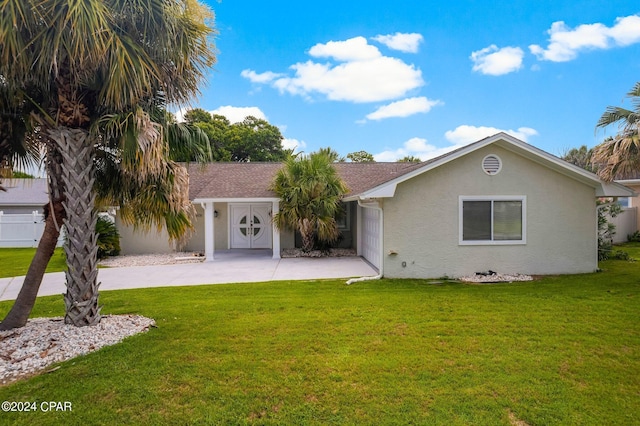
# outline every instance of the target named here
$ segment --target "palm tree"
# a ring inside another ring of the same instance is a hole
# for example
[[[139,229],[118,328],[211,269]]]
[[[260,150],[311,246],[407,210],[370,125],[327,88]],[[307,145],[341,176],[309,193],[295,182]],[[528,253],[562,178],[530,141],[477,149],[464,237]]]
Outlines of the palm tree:
[[[158,127],[154,126],[144,107],[161,98],[169,103],[183,104],[196,93],[205,71],[215,60],[209,36],[212,31],[205,23],[212,16],[209,10],[194,0],[5,0],[0,6],[2,13],[0,20],[0,74],[11,86],[26,92],[26,96],[36,103],[38,117],[44,135],[53,141],[59,154],[64,192],[68,243],[65,248],[68,266],[65,322],[79,326],[96,324],[99,319],[95,224],[96,218],[94,193],[96,146],[125,132],[114,132],[110,135],[101,134],[103,120],[123,114],[133,114],[133,120],[120,121],[134,125],[137,144],[124,153],[121,159],[123,166],[137,164],[139,168],[136,177],[140,183],[151,177],[167,177],[162,160],[167,149]]]
[[[280,229],[298,230],[302,238],[302,251],[309,252],[314,248],[316,238],[322,241],[329,242],[335,241],[339,235],[335,217],[340,213],[340,202],[343,196],[347,191],[347,187],[338,174],[332,163],[333,158],[323,151],[305,156],[291,156],[285,162],[283,168],[278,171],[271,188],[280,198],[280,209],[273,219],[276,226]]]
[[[6,330],[24,325],[33,307],[47,265],[55,250],[64,218],[63,195],[59,157],[55,144],[43,134],[42,128],[36,125],[28,118],[32,104],[25,101],[23,93],[11,89],[5,80],[1,87],[0,103],[0,158],[4,171],[11,175],[13,168],[25,168],[40,163],[42,151],[47,150],[46,163],[50,201],[43,208],[45,215],[45,226],[34,257],[29,267],[20,292],[10,311],[0,325],[0,330]]]
[[[180,242],[184,240],[192,226],[193,208],[188,199],[185,178],[187,177],[184,168],[166,158],[163,178],[153,178],[149,176],[143,181],[137,179],[136,173],[122,167],[122,152],[127,150],[122,148],[128,142],[135,143],[135,137],[127,138],[121,135],[110,140],[103,140],[96,150],[97,155],[94,161],[97,168],[94,190],[98,206],[121,206],[120,214],[124,222],[139,228],[148,229],[153,225],[165,227],[173,240]],[[45,218],[44,231],[20,292],[10,311],[0,325],[0,330],[7,330],[24,326],[33,308],[46,267],[54,252],[60,233],[60,227],[65,217],[62,200],[60,161],[55,161],[57,153],[50,150],[47,156],[47,173],[49,180],[50,202],[44,206]],[[202,133],[195,128],[170,121],[157,123],[164,127],[163,134],[169,147],[170,157],[172,152],[189,153],[203,163],[212,160],[202,148],[207,146],[209,140],[202,140]],[[153,118],[166,117],[164,113],[158,111]],[[55,144],[47,143],[48,150],[55,149]],[[27,135],[27,140],[34,139]]]
[[[640,172],[640,137],[639,133],[640,121],[640,82],[637,82],[627,95],[630,99],[633,106],[632,110],[619,107],[609,106],[599,120],[596,127],[603,128],[613,124],[618,124],[619,130],[616,136],[595,147],[592,159],[593,164],[598,166],[598,174],[603,179],[609,181],[616,179],[637,177]]]

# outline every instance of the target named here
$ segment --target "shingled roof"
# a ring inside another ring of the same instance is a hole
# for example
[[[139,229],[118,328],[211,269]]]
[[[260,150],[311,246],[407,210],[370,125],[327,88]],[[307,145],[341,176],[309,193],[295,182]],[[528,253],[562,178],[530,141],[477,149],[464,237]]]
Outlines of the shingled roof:
[[[190,180],[189,189],[189,196],[190,200],[202,199],[273,198],[277,198],[276,194],[268,189],[277,172],[283,165],[282,163],[239,163],[211,163],[204,165],[192,164],[188,166]],[[356,195],[418,168],[425,163],[409,163],[405,162],[391,163],[371,162],[373,163],[335,163],[336,170],[350,189],[346,196]]]
[[[0,191],[0,206],[4,205],[21,206],[42,206],[48,202],[48,192],[47,179],[41,178],[34,179],[14,178],[3,179],[2,185],[7,191]]]

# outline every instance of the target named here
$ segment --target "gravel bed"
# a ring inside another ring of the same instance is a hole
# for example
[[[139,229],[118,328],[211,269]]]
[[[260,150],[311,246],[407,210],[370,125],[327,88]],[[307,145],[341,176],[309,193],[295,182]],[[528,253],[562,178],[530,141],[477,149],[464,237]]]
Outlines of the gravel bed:
[[[495,273],[486,275],[482,274],[462,277],[459,280],[463,282],[478,283],[490,283],[511,282],[515,282],[532,281],[533,277],[528,275],[518,274],[501,274]]]
[[[203,262],[205,258],[200,253],[194,252],[173,252],[175,253],[139,255],[128,255],[109,257],[99,262],[99,265],[107,267],[127,267],[136,266],[159,265],[190,263],[198,263]]]
[[[315,250],[305,253],[301,249],[298,248],[294,249],[283,249],[281,252],[281,257],[284,258],[307,257],[350,257],[358,255],[354,249],[337,249],[333,248],[326,251]]]
[[[106,267],[125,267],[138,266],[161,265],[192,263],[199,263],[204,261],[204,257],[202,253],[194,252],[173,252],[175,253],[136,255],[127,255],[110,257],[100,261],[98,265]],[[354,249],[330,249],[328,252],[324,251],[316,250],[306,253],[299,249],[283,249],[281,252],[281,258],[312,257],[349,257],[358,255]]]
[[[65,324],[62,317],[30,319],[24,327],[0,332],[0,383],[5,384],[37,373],[45,369],[52,364],[90,353],[103,347],[119,343],[125,338],[146,331],[151,327],[155,327],[155,320],[136,315],[104,315],[97,326],[77,327]]]

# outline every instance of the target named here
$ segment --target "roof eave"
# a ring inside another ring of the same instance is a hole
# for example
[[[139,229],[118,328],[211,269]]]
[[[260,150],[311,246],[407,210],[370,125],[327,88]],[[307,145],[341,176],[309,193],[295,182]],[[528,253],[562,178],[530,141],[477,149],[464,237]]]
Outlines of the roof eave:
[[[630,188],[616,182],[603,182],[596,190],[596,197],[636,197],[638,194]]]
[[[193,199],[192,203],[196,204],[210,202],[222,202],[231,203],[254,202],[273,202],[281,200],[277,197],[245,197],[241,198],[237,197],[199,197]]]
[[[563,160],[505,133],[501,132],[469,145],[454,152],[450,155],[446,155],[415,170],[362,193],[359,198],[374,198],[393,197],[398,184],[438,167],[493,143],[498,143],[500,147],[517,153],[548,168],[574,179],[594,188],[596,192],[596,197],[624,197],[637,195],[632,190],[616,183],[606,183],[594,174]]]

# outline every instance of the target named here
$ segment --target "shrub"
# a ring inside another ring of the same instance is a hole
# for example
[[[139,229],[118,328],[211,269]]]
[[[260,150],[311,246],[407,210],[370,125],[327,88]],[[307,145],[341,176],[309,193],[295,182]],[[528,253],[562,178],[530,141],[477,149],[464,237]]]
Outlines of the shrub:
[[[628,261],[632,260],[627,252],[621,250],[617,250],[615,249],[613,250],[612,250],[609,256],[610,259],[619,260],[624,260]]]
[[[120,254],[120,236],[115,223],[111,220],[99,215],[96,225],[98,251],[97,255],[98,259],[103,259],[110,256],[116,256]]]
[[[640,231],[637,231],[627,236],[628,242],[640,242]]]
[[[613,248],[613,236],[615,233],[615,225],[608,220],[611,218],[615,218],[622,210],[621,205],[609,203],[603,200],[599,200],[598,203],[598,260],[601,261],[609,259]]]

